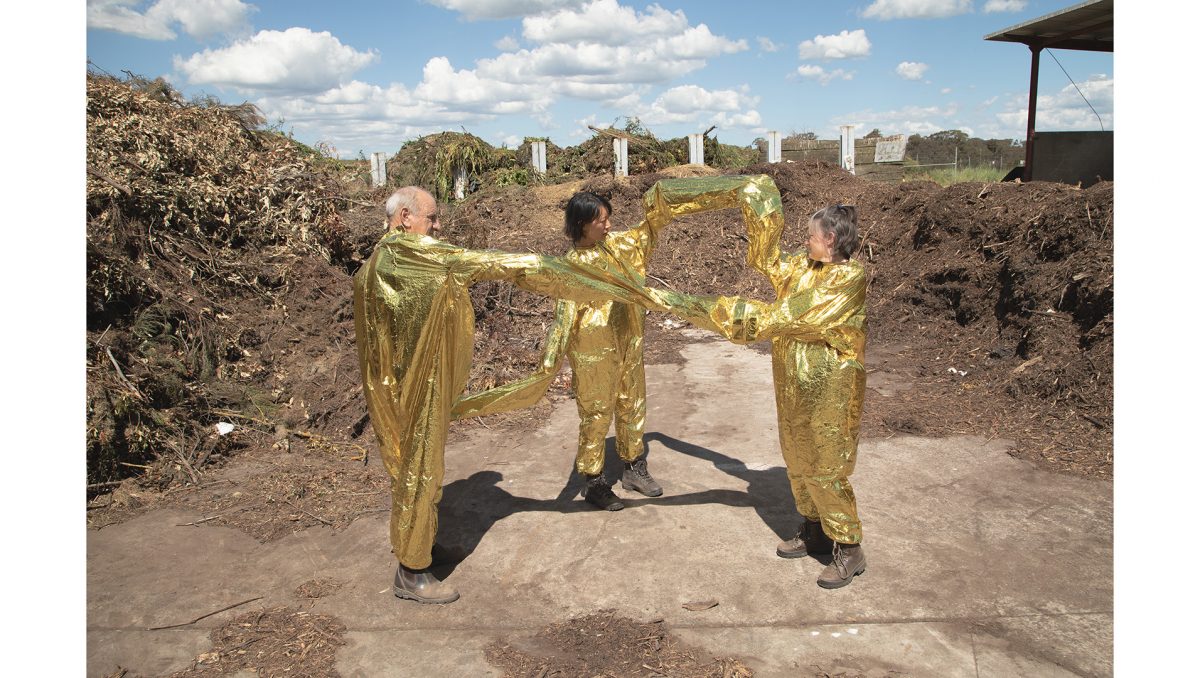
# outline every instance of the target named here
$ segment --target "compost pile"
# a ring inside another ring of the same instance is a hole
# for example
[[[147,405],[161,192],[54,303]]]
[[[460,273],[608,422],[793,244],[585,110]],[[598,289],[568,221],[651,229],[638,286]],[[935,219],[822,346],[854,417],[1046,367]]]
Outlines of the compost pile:
[[[375,491],[386,483],[374,474],[328,476],[321,459],[364,459],[373,448],[354,351],[351,278],[382,232],[384,190],[361,186],[361,167],[336,163],[260,125],[249,108],[185,103],[165,85],[88,75],[88,430],[88,473],[93,492],[135,475],[143,488],[197,484],[204,465],[226,458],[235,450],[316,450],[327,456],[289,462],[290,487],[262,482],[257,512],[274,506],[291,529],[311,524],[347,524],[361,507],[330,503],[329,496]],[[804,240],[796,221],[827,203],[858,204],[863,260],[870,274],[868,369],[892,364],[913,384],[915,397],[885,399],[869,391],[864,417],[864,436],[970,433],[1016,439],[1019,454],[1071,473],[1106,476],[1112,471],[1112,183],[1081,189],[1055,184],[960,184],[944,189],[930,182],[887,184],[859,179],[831,165],[783,163],[723,171],[771,174],[781,191],[788,226],[783,248],[794,249]],[[719,171],[685,165],[614,180],[606,157],[587,178],[559,184],[487,187],[453,208],[444,205],[444,239],[467,246],[561,255],[568,245],[560,230],[562,209],[575,190],[590,189],[612,199],[617,230],[640,221],[642,194],[659,178]],[[744,265],[746,240],[739,213],[732,210],[685,217],[669,227],[650,263],[650,283],[688,291],[772,298],[767,280]],[[483,283],[471,289],[478,322],[469,390],[481,389],[519,377],[536,367],[554,302],[501,283]],[[432,157],[421,172],[438,171],[437,148],[504,166],[509,149],[491,149],[464,135],[445,133],[400,150],[388,183],[421,183],[398,169]],[[690,341],[669,317],[653,313],[647,324],[647,362],[678,361],[678,347]],[[584,149],[612,154],[609,137],[599,136],[558,156]],[[230,494],[221,506],[247,507],[246,497]],[[565,373],[551,393],[569,393]],[[262,539],[287,532],[271,524]],[[137,495],[123,488],[110,501]]]
[[[252,107],[185,102],[162,81],[126,80],[90,73],[87,78],[87,455],[89,490],[102,489],[131,474],[159,487],[183,480],[197,482],[199,468],[243,446],[247,428],[265,427],[286,438],[286,430],[309,422],[303,377],[339,364],[354,341],[344,271],[337,266],[354,252],[337,195],[350,180],[317,154],[275,132],[259,129],[262,119]],[[351,388],[358,378],[346,368],[343,387]]]
[[[861,258],[870,275],[868,369],[875,349],[884,349],[891,365],[914,382],[914,397],[883,399],[869,392],[864,418],[864,436],[969,433],[1017,440],[1017,454],[1057,469],[1101,477],[1111,474],[1112,424],[1112,252],[1113,186],[1105,182],[1083,190],[1059,184],[958,184],[944,189],[931,182],[888,184],[859,179],[830,164],[757,164],[738,172],[770,174],[780,188],[788,224],[783,249],[796,250],[806,237],[796,223],[826,204],[856,204],[860,211]],[[745,265],[746,241],[739,213],[731,210],[689,216],[670,225],[649,264],[650,282],[694,293],[734,294],[770,300],[774,295],[766,279]],[[472,388],[486,387],[535,368],[545,327],[552,318],[552,304],[538,296],[487,282],[472,289],[480,319]],[[528,218],[534,205],[558,218],[571,192],[561,192],[546,204],[543,188],[471,200],[463,209],[476,227],[463,230],[474,245],[559,255],[567,243],[552,220]],[[606,195],[614,205],[614,229],[632,226],[642,217],[641,194],[666,174],[649,174],[622,180],[599,176],[572,187]],[[673,360],[673,349],[686,341],[664,315],[654,313],[647,322],[647,362]]]

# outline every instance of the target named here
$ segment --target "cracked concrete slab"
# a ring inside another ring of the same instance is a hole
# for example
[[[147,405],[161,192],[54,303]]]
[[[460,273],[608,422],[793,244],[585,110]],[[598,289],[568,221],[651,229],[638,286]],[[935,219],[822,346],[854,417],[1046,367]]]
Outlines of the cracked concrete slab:
[[[798,522],[778,448],[769,355],[716,341],[686,347],[684,365],[648,365],[647,441],[651,469],[666,491],[654,500],[617,489],[628,508],[604,513],[581,503],[571,472],[577,425],[574,401],[559,401],[541,426],[523,437],[479,427],[448,447],[440,539],[469,552],[464,562],[438,570],[463,596],[450,606],[424,606],[395,599],[389,590],[395,563],[388,549],[386,514],[367,515],[340,532],[321,526],[264,545],[229,527],[180,525],[202,517],[164,508],[88,535],[88,674],[103,676],[119,665],[139,674],[159,675],[183,668],[206,647],[206,633],[247,608],[300,603],[294,587],[318,576],[344,582],[334,594],[303,605],[338,618],[349,628],[337,664],[344,676],[500,675],[482,657],[491,640],[532,634],[547,624],[607,608],[638,620],[658,619],[687,642],[715,654],[740,657],[761,676],[789,676],[841,667],[869,675],[991,676],[1112,674],[1112,483],[1053,474],[1009,456],[1004,439],[898,437],[862,440],[853,480],[863,522],[868,571],[847,588],[826,592],[814,584],[823,564],[812,558],[784,560],[774,556],[775,542],[792,534]],[[255,595],[264,599],[182,629],[147,631],[146,627],[178,623]],[[712,609],[691,613],[683,603],[716,598]],[[920,397],[892,384],[893,397]]]

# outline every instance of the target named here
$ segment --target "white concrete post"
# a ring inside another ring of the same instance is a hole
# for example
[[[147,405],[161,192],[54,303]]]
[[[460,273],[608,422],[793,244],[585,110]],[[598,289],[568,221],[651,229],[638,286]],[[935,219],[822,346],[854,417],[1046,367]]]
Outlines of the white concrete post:
[[[371,179],[373,187],[379,187],[385,185],[386,181],[386,154],[382,152],[374,152],[371,156]]]
[[[853,130],[855,125],[842,125],[840,128],[841,132],[840,155],[842,168],[848,170],[851,174],[855,174],[855,152]]]
[[[697,133],[695,134],[689,134],[689,163],[693,164],[704,165],[704,135]]]
[[[624,177],[628,176],[628,138],[613,138],[613,145],[615,160],[615,176]]]
[[[455,199],[460,200],[464,198],[467,184],[467,172],[464,166],[455,169],[454,176],[454,191]]]
[[[533,141],[531,144],[531,163],[533,168],[544,174],[547,170],[546,141]]]
[[[781,137],[779,131],[769,131],[767,140],[768,142],[768,163],[777,163],[781,162]]]

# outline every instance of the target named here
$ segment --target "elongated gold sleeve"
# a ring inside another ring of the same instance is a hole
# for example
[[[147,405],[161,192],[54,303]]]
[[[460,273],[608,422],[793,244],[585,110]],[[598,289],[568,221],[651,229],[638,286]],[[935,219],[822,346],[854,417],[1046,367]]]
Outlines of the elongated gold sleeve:
[[[586,475],[597,475],[603,467],[604,441],[610,426],[615,424],[616,449],[621,459],[632,462],[644,453],[643,437],[647,410],[643,354],[644,336],[644,311],[621,301],[604,301],[557,308],[555,323],[549,330],[539,370],[523,379],[463,398],[454,408],[454,417],[495,413],[531,405],[543,394],[558,370],[563,348],[571,365],[580,423],[576,470]],[[677,217],[712,209],[739,207],[748,224],[752,224],[751,256],[767,261],[771,255],[770,244],[776,242],[784,226],[779,195],[769,177],[762,175],[750,177],[716,177],[659,181],[644,195],[645,220],[627,231],[611,233],[597,245],[573,249],[564,258],[635,280],[644,280],[647,260],[651,257],[661,230]],[[680,315],[737,340],[746,341],[757,339],[757,326],[748,330],[741,321],[746,305],[712,298],[694,297],[653,289],[647,293],[658,302],[658,310],[672,311],[680,305]],[[770,317],[771,309],[765,306],[748,311],[756,319]]]
[[[470,284],[483,280],[504,280],[536,292],[581,302],[615,299],[658,307],[658,300],[641,287],[640,282],[575,261],[559,258],[462,249],[426,236],[395,232],[384,237],[354,279],[354,306],[356,341],[368,410],[384,464],[392,479],[393,502],[390,535],[396,556],[407,568],[427,568],[437,528],[437,504],[441,497],[444,446],[451,410],[466,384],[473,351],[474,313],[468,292]]]
[[[634,230],[606,238],[608,247],[590,248],[577,257],[609,269],[642,276],[656,235],[676,217],[713,209],[740,208],[749,240],[747,263],[770,279],[777,298],[772,302],[737,297],[691,295],[665,290],[647,290],[655,302],[646,306],[666,311],[741,344],[771,339],[780,444],[799,513],[822,522],[825,533],[842,543],[858,543],[862,536],[854,495],[848,477],[854,469],[865,386],[866,315],[865,310],[866,275],[859,261],[830,264],[810,261],[806,252],[786,253],[778,245],[785,226],[779,190],[768,176],[714,177],[673,179],[658,182],[644,195],[645,220]],[[604,403],[615,403],[627,381],[620,367],[636,337],[640,364],[641,324],[612,319],[603,306],[578,305],[575,318],[557,317],[539,373],[514,384],[471,396],[464,402],[501,411],[535,402],[554,376],[564,345],[575,369],[581,421],[579,470],[598,470],[595,438],[602,444],[611,417],[603,416]],[[599,378],[580,381],[581,372]],[[584,430],[590,426],[593,431],[585,441]]]

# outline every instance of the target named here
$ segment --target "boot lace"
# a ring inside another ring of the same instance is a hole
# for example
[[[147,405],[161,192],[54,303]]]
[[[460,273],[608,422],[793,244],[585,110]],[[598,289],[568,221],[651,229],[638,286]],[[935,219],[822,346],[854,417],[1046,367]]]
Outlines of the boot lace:
[[[845,553],[842,548],[840,543],[835,541],[833,551],[832,563],[836,569],[840,577],[845,578],[848,576],[847,558]]]

